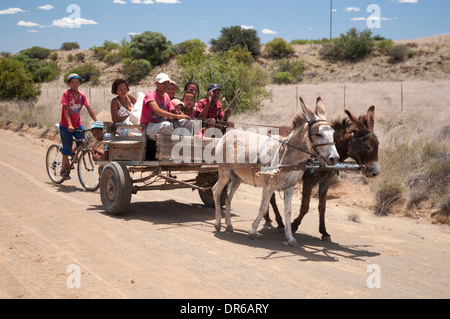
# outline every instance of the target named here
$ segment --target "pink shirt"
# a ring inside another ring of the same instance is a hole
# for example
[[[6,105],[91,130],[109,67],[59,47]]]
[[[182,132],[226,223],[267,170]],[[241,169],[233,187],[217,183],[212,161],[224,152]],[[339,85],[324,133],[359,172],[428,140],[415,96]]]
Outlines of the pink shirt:
[[[149,123],[159,123],[167,120],[167,118],[155,114],[150,106],[149,102],[155,101],[160,108],[170,113],[173,109],[170,102],[170,96],[165,92],[163,97],[157,94],[156,89],[151,91],[150,91],[145,95],[143,103],[142,111],[141,115],[140,124],[146,125]]]
[[[90,106],[84,93],[78,90],[78,99],[75,99],[71,89],[64,92],[61,101],[62,106],[63,104],[62,111],[61,120],[60,125],[67,128],[69,125],[65,117],[64,105],[68,105],[70,118],[73,128],[79,128],[82,124],[80,113],[83,106],[89,107]]]

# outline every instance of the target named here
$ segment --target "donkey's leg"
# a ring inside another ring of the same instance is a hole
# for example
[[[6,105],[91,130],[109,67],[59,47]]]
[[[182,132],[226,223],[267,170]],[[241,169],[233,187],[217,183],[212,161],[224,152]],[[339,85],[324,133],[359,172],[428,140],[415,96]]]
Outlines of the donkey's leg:
[[[308,212],[309,210],[310,202],[312,190],[314,184],[305,178],[303,181],[302,192],[302,200],[301,205],[300,212],[298,216],[293,222],[291,226],[294,233],[298,230],[299,225],[300,225],[303,218]]]
[[[226,231],[229,232],[234,232],[233,225],[232,227],[231,220],[231,202],[236,191],[239,187],[241,183],[241,180],[239,176],[238,176],[233,172],[231,172],[231,181],[228,187],[228,190],[225,202],[225,221],[227,226]]]
[[[293,247],[298,247],[298,244],[295,238],[293,237],[291,227],[291,214],[292,200],[295,189],[295,185],[291,187],[287,188],[284,191],[284,204],[285,218],[286,226],[285,231],[286,237],[288,241],[288,244]]]
[[[270,204],[271,204],[274,211],[276,220],[278,225],[277,228],[280,231],[282,231],[285,227],[280,213],[277,206],[276,201],[276,197],[274,192],[270,200]]]
[[[331,241],[331,236],[327,233],[325,223],[325,214],[326,208],[327,194],[330,184],[329,182],[319,183],[319,203],[318,207],[319,213],[319,231],[322,235],[322,240],[325,241]]]
[[[258,215],[257,217],[252,224],[252,229],[249,233],[249,237],[254,240],[257,236],[257,229],[261,220],[263,217],[267,212],[270,199],[271,195],[272,195],[274,190],[273,188],[269,186],[265,186],[263,189],[262,194],[262,198],[260,206]]]
[[[226,169],[224,170],[219,170],[219,176],[218,180],[212,189],[215,205],[215,215],[216,221],[215,219],[214,225],[215,229],[220,232],[221,226],[221,222],[222,212],[220,203],[220,199],[223,188],[227,185],[231,177],[231,170]]]

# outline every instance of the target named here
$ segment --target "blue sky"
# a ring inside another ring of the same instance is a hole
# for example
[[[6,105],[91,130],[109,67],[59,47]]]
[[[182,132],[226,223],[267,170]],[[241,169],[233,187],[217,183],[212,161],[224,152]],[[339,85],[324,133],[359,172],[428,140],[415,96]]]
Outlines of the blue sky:
[[[330,35],[330,0],[85,0],[0,0],[0,51],[16,52],[36,45],[58,50],[63,42],[78,42],[83,50],[102,45],[105,40],[118,41],[148,30],[162,33],[175,44],[190,39],[198,38],[210,46],[210,40],[219,37],[221,28],[237,25],[257,30],[262,43],[266,43],[276,37],[281,37],[288,41],[295,39],[319,39]],[[450,33],[450,0],[333,0],[333,36],[337,36],[354,26],[361,31],[371,25],[373,33],[396,40],[417,38]]]

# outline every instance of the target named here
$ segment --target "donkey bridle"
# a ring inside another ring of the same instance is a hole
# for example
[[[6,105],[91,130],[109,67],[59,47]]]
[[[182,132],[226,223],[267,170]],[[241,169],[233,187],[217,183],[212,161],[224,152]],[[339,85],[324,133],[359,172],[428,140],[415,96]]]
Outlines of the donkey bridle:
[[[335,141],[326,143],[318,144],[314,144],[312,138],[311,129],[314,124],[318,123],[318,125],[327,125],[332,126],[332,124],[325,120],[319,120],[312,122],[307,122],[309,123],[308,134],[309,139],[312,145],[312,147],[317,154],[319,154],[318,149],[317,151],[316,147],[321,147],[330,145],[334,145],[337,143],[333,142]]]
[[[359,155],[361,153],[362,153],[368,149],[367,145],[365,144],[365,140],[374,135],[374,132],[371,132],[363,136],[355,138],[355,132],[352,132],[351,137],[352,148],[356,158],[357,163],[361,165],[362,163],[361,159]]]

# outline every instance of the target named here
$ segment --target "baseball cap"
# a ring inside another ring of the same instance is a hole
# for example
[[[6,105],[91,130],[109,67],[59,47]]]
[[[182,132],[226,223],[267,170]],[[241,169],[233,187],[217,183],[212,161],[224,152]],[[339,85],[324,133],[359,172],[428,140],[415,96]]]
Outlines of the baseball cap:
[[[68,82],[73,79],[75,78],[79,80],[81,83],[82,79],[79,75],[75,73],[71,73],[71,75],[70,73],[67,79],[67,83]]]
[[[103,122],[101,121],[96,121],[92,123],[90,127],[90,130],[95,129],[102,129],[103,131]]]
[[[155,81],[159,83],[163,83],[167,81],[171,82],[170,81],[170,79],[168,75],[164,73],[161,73],[156,76]]]
[[[213,83],[209,85],[207,89],[208,92],[213,91],[217,89],[221,90],[219,89],[221,89],[219,85],[217,83]]]

